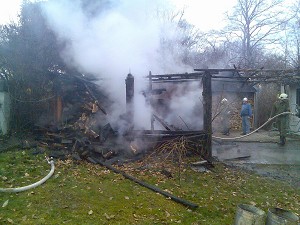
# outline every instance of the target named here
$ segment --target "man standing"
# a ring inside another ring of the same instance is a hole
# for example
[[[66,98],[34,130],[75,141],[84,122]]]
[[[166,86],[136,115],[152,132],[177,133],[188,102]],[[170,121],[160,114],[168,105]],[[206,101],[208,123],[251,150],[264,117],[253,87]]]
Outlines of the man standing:
[[[252,104],[248,103],[248,99],[246,97],[244,98],[243,99],[242,107],[241,110],[240,115],[242,119],[242,131],[243,131],[242,135],[246,135],[246,134],[250,133],[250,119],[252,116],[252,110],[251,105]]]
[[[279,144],[282,145],[284,145],[286,141],[286,137],[289,127],[289,114],[284,114],[286,115],[281,115],[277,117],[276,118],[276,123],[278,130],[280,134],[280,140]],[[282,93],[281,95],[280,93],[279,99],[274,103],[271,114],[271,117],[273,117],[284,112],[290,112],[289,102],[288,99],[288,95],[284,93]]]

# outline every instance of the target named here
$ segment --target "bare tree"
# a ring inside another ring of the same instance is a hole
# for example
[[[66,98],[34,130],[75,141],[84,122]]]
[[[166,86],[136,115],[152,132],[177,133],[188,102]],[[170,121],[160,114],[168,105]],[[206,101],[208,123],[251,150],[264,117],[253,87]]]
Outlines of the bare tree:
[[[193,25],[189,23],[186,19],[184,19],[185,10],[183,9],[178,11],[171,11],[165,10],[156,12],[155,17],[159,20],[160,24],[160,53],[162,58],[161,63],[163,68],[169,66],[171,61],[175,62],[182,65],[193,66],[192,59],[192,53],[196,51],[201,43],[202,39],[205,34],[203,33]]]
[[[234,8],[232,13],[227,15],[230,24],[227,28],[227,31],[231,37],[239,39],[240,45],[238,49],[240,56],[240,62],[237,62],[240,66],[245,67],[255,67],[257,63],[256,56],[268,44],[273,44],[279,39],[276,36],[280,30],[282,24],[284,23],[285,19],[281,10],[282,0],[238,0],[237,4]]]
[[[300,68],[300,0],[297,1],[297,2],[293,4],[290,8],[289,13],[291,15],[291,19],[286,22],[284,29],[285,27],[285,37],[282,43],[284,47],[284,54],[286,58],[286,66],[289,67],[296,68]]]

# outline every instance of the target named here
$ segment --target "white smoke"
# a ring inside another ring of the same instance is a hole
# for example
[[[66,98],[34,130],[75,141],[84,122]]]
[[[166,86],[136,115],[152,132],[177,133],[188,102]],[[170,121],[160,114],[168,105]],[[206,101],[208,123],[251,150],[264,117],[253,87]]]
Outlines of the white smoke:
[[[173,125],[177,128],[184,130],[199,130],[203,128],[202,125],[203,125],[202,116],[203,114],[202,89],[201,85],[197,82],[192,83],[185,83],[177,87],[175,93],[173,93],[170,105],[170,111],[175,113],[170,114],[167,119],[168,123]]]
[[[151,110],[145,105],[145,101],[140,93],[145,87],[146,82],[138,82],[152,70],[155,74],[189,72],[185,66],[184,67],[176,57],[176,53],[169,55],[163,54],[161,50],[161,35],[168,36],[169,39],[176,38],[176,24],[166,22],[157,17],[159,11],[171,11],[173,6],[168,1],[150,0],[127,0],[112,1],[107,9],[102,9],[99,13],[89,17],[83,9],[79,0],[52,0],[45,3],[43,8],[48,24],[56,33],[60,40],[67,43],[66,47],[62,50],[61,55],[67,64],[76,68],[83,73],[89,73],[99,77],[101,84],[116,103],[114,107],[115,111],[111,115],[116,116],[125,112],[125,79],[129,71],[135,78],[135,110],[135,119],[141,127],[149,126],[149,122],[144,118],[150,118]]]

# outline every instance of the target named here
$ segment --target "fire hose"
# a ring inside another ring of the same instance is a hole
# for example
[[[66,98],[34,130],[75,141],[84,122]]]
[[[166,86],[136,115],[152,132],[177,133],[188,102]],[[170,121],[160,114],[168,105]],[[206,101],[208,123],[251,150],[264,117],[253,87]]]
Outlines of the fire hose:
[[[263,127],[274,119],[280,116],[285,115],[286,115],[290,114],[295,116],[297,115],[297,111],[296,113],[290,112],[284,112],[279,114],[278,114],[273,117],[269,118],[266,122],[256,129],[249,133],[248,134],[236,137],[231,137],[233,138],[227,137],[228,138],[224,137],[225,138],[221,137],[212,136],[212,138],[216,139],[227,140],[231,140],[240,139],[253,134],[254,133],[263,128]]]
[[[47,162],[51,165],[51,169],[49,173],[43,178],[39,181],[30,185],[25,186],[21,187],[13,188],[0,188],[0,192],[20,192],[28,190],[36,187],[42,184],[52,176],[54,172],[55,167],[54,165],[54,161],[52,159],[50,160],[46,157]]]

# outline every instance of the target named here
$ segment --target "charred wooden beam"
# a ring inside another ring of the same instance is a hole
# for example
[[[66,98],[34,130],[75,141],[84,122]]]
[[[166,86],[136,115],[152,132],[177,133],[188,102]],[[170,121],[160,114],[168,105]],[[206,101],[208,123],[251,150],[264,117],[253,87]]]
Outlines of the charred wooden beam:
[[[150,145],[153,144],[154,146],[157,144],[164,142],[170,141],[183,137],[195,143],[197,143],[197,148],[199,148],[204,149],[207,138],[207,134],[206,133],[202,131],[198,132],[192,132],[172,131],[155,131],[153,132],[150,130],[146,131],[133,131],[133,132],[124,137],[129,140],[138,139],[144,141]],[[204,152],[202,151],[202,149],[200,153]]]
[[[85,127],[85,133],[89,135],[90,136],[91,136],[96,139],[96,137],[97,139],[100,135],[93,130],[86,126]]]
[[[117,169],[110,165],[95,158],[90,157],[87,159],[93,163],[97,163],[109,169],[118,174],[120,174],[126,178],[140,185],[149,189],[165,196],[176,202],[193,209],[195,209],[199,206],[196,204],[192,203],[188,201],[173,195],[168,192],[164,191],[160,189],[156,186],[149,184],[138,179],[122,171]]]
[[[203,130],[197,131],[175,131],[157,130],[153,130],[155,131],[149,130],[133,130],[132,132],[127,135],[132,135],[136,137],[147,136],[178,136],[184,136],[189,137],[193,136],[197,137],[206,137],[207,133],[207,132]]]
[[[168,82],[185,82],[197,80],[201,79],[203,77],[203,73],[192,73],[176,74],[172,74],[156,75],[152,75],[150,71],[149,77],[148,75],[146,78],[150,79],[148,80],[155,83]]]
[[[149,73],[149,77],[148,75],[149,83],[148,92],[151,93],[152,93],[153,89],[153,85],[152,74],[150,70]],[[154,120],[154,116],[152,113],[150,121],[151,130],[154,131],[154,124],[155,118]],[[151,104],[151,100],[152,96],[151,94],[147,96],[146,101],[149,103],[147,104]]]
[[[109,151],[105,154],[103,154],[103,158],[105,159],[109,159],[113,157],[115,155],[116,155],[115,151],[111,150]]]
[[[203,116],[203,127],[204,129],[207,133],[207,138],[206,145],[204,151],[205,151],[203,156],[210,162],[212,158],[212,89],[211,74],[208,72],[206,72],[203,78],[203,94],[202,92],[203,98],[204,113]]]
[[[72,147],[72,152],[76,152],[78,147],[79,147],[79,141],[77,140],[75,140],[75,142]]]
[[[72,144],[73,142],[73,140],[69,139],[62,139],[61,142],[63,144]]]
[[[194,71],[202,72],[212,74],[216,74],[220,72],[234,72],[239,71],[241,70],[231,69],[209,69],[205,68],[207,69],[194,69]]]
[[[235,68],[227,69],[194,69],[194,71],[204,72],[212,74],[212,73],[225,72],[252,72],[250,73],[257,72],[264,72],[285,73],[298,73],[299,71],[299,69],[265,69],[261,68],[257,69],[240,69],[236,67]]]
[[[165,122],[156,115],[154,113],[153,116],[160,124],[161,122],[161,124],[166,130],[171,131],[171,130]]]
[[[158,79],[152,78],[152,82],[155,83],[160,83],[175,82],[188,82],[195,81],[200,79],[202,78],[185,78],[187,79],[179,78],[172,78],[162,79]]]
[[[62,108],[63,103],[62,105],[62,100],[61,96],[57,96],[56,98],[55,113],[55,120],[56,122],[60,122],[62,117],[62,109],[63,107]]]
[[[227,161],[242,160],[248,159],[252,156],[249,155],[245,155],[247,156],[242,156],[231,158],[223,159],[223,161]]]
[[[133,111],[134,104],[133,106],[134,98],[134,79],[133,75],[129,73],[126,78],[125,82],[126,86],[126,109],[127,117],[129,120],[128,122],[131,124],[133,124],[134,118],[134,114],[133,116],[134,110]]]

